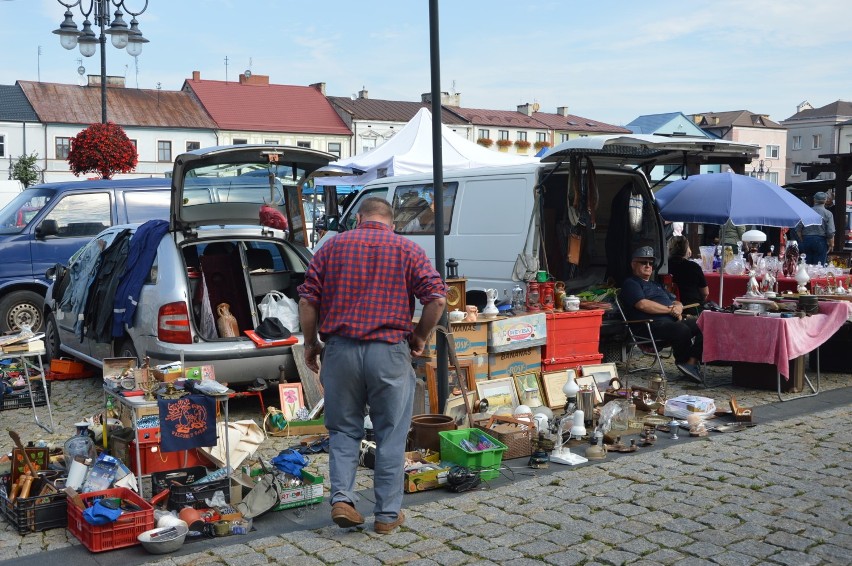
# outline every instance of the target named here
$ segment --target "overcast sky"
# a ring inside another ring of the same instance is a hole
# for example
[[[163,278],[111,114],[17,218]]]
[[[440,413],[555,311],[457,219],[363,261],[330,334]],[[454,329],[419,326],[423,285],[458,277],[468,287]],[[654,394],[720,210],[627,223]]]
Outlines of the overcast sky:
[[[612,0],[440,0],[441,90],[459,92],[464,107],[514,110],[519,103],[538,102],[542,111],[554,112],[557,106],[568,106],[571,113],[621,126],[646,113],[750,110],[780,121],[792,116],[804,99],[816,107],[841,99],[852,100],[852,74],[850,70],[852,3],[848,0],[748,0],[685,1],[681,0],[616,1]],[[147,11],[138,17],[141,31],[149,40],[137,62],[125,52],[107,45],[107,73],[126,76],[128,87],[176,89],[197,69],[204,79],[233,80],[246,69],[270,77],[271,83],[301,85],[325,81],[328,95],[349,96],[366,87],[371,98],[414,101],[430,89],[428,0],[301,0],[150,0]],[[52,31],[62,22],[65,8],[55,0],[0,0],[0,84],[39,79],[46,82],[78,83],[79,50],[65,51]],[[100,73],[100,57],[83,59],[87,75]],[[126,0],[129,10],[140,10],[146,0]],[[72,9],[78,27],[83,19],[77,6]]]

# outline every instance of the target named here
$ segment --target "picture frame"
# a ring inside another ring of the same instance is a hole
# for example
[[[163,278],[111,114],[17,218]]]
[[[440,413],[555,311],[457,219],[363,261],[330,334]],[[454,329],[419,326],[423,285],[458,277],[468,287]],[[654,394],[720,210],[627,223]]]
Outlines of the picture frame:
[[[463,395],[456,395],[448,398],[445,407],[444,414],[453,417],[455,423],[457,427],[462,428],[473,427],[472,423],[466,423],[468,416],[464,401]],[[476,399],[476,390],[468,391],[468,405],[473,413]]]
[[[532,372],[518,373],[513,375],[520,405],[525,405],[532,409],[540,407],[544,405],[542,388],[538,372]]]
[[[448,397],[454,396],[453,390],[459,388],[458,383],[458,375],[461,374],[467,391],[476,391],[476,380],[472,369],[473,361],[460,361],[458,367],[450,365],[448,369],[449,393]],[[429,409],[432,414],[441,414],[438,405],[437,376],[437,361],[431,361],[426,364],[426,383],[429,400]],[[456,394],[460,394],[459,390]]]
[[[577,375],[574,369],[561,370],[542,373],[542,385],[547,401],[548,408],[553,409],[563,409],[567,401],[566,397],[562,389],[569,379],[575,379]]]
[[[515,383],[512,377],[501,378],[488,380],[481,380],[476,383],[476,390],[480,401],[484,400],[488,400],[488,408],[486,413],[490,415],[495,413],[500,407],[509,407],[512,411],[519,403]]]
[[[601,363],[599,364],[592,364],[580,366],[582,376],[589,376],[594,374],[596,383],[599,390],[606,390],[608,387],[611,380],[619,377],[615,363]]]
[[[281,406],[281,410],[285,418],[288,422],[295,419],[296,413],[300,408],[304,408],[305,404],[302,387],[302,383],[279,383],[279,394]]]
[[[594,394],[594,399],[595,405],[602,404],[603,402],[603,397],[599,389],[595,380],[595,374],[590,375],[575,377],[576,382],[581,389],[587,386],[593,390]]]

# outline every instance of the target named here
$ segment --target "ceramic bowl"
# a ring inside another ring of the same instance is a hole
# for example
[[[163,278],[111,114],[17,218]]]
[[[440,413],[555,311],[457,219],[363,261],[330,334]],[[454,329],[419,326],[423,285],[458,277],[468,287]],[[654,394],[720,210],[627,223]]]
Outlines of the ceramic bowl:
[[[448,317],[450,322],[460,322],[465,318],[466,314],[464,311],[458,310],[453,310],[448,313]]]
[[[179,549],[183,544],[189,529],[184,525],[176,525],[172,527],[158,528],[146,531],[137,536],[137,539],[148,552],[154,554],[163,554],[173,552]],[[160,533],[166,533],[160,536],[156,536]]]

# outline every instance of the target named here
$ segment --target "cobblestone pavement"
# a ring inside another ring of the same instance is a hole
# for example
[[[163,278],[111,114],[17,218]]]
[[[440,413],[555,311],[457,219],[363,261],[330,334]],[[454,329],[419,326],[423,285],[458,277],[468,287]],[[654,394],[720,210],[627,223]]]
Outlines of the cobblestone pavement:
[[[654,451],[641,451],[588,466],[539,472],[526,468],[515,468],[515,482],[502,486],[407,506],[405,527],[386,537],[373,534],[370,516],[364,531],[343,531],[331,524],[316,530],[298,530],[261,538],[229,537],[226,545],[208,549],[198,542],[199,552],[166,557],[149,556],[146,562],[161,564],[390,564],[698,564],[748,565],[757,564],[852,564],[852,458],[848,432],[852,426],[852,411],[845,405],[762,424],[742,432],[714,435],[694,441],[669,441]],[[55,444],[66,440],[80,416],[93,413],[103,401],[97,380],[54,382],[53,401],[56,432],[51,436],[34,425],[31,411],[21,409],[0,413],[4,425],[16,428],[24,440],[41,438]],[[7,523],[0,522],[0,563],[80,544],[64,528],[20,536]],[[671,396],[687,392],[715,398],[718,407],[726,407],[730,394],[735,393],[742,406],[754,407],[760,424],[760,406],[777,401],[776,393],[725,386],[708,388],[677,381],[670,383]],[[256,400],[248,399],[232,403],[231,418],[261,418]],[[270,438],[261,446],[260,455],[268,459],[297,441],[293,438]],[[849,386],[849,374],[823,374],[823,390]],[[730,374],[730,367],[707,367],[713,382]],[[310,469],[325,474],[326,457],[313,455]],[[358,489],[371,488],[371,470],[359,472]],[[323,518],[329,511],[325,504],[302,512]],[[642,384],[652,374],[640,375],[631,381]],[[667,374],[677,375],[669,361]],[[47,417],[43,408],[38,411],[43,421]],[[260,521],[274,520],[274,514]]]

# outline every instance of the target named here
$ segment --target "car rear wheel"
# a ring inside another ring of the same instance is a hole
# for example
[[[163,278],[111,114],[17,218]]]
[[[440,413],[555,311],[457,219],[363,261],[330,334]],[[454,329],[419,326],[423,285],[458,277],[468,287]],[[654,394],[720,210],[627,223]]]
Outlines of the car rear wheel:
[[[17,331],[24,325],[29,326],[34,333],[42,330],[43,323],[42,310],[45,301],[42,296],[32,291],[22,290],[12,292],[0,299],[0,332]]]
[[[137,366],[139,361],[139,357],[136,349],[131,339],[127,338],[119,344],[119,345],[116,351],[116,357],[135,358],[137,361]]]
[[[57,322],[53,313],[49,313],[46,318],[45,325],[45,334],[44,339],[47,361],[50,362],[61,357],[61,343],[58,330]]]

